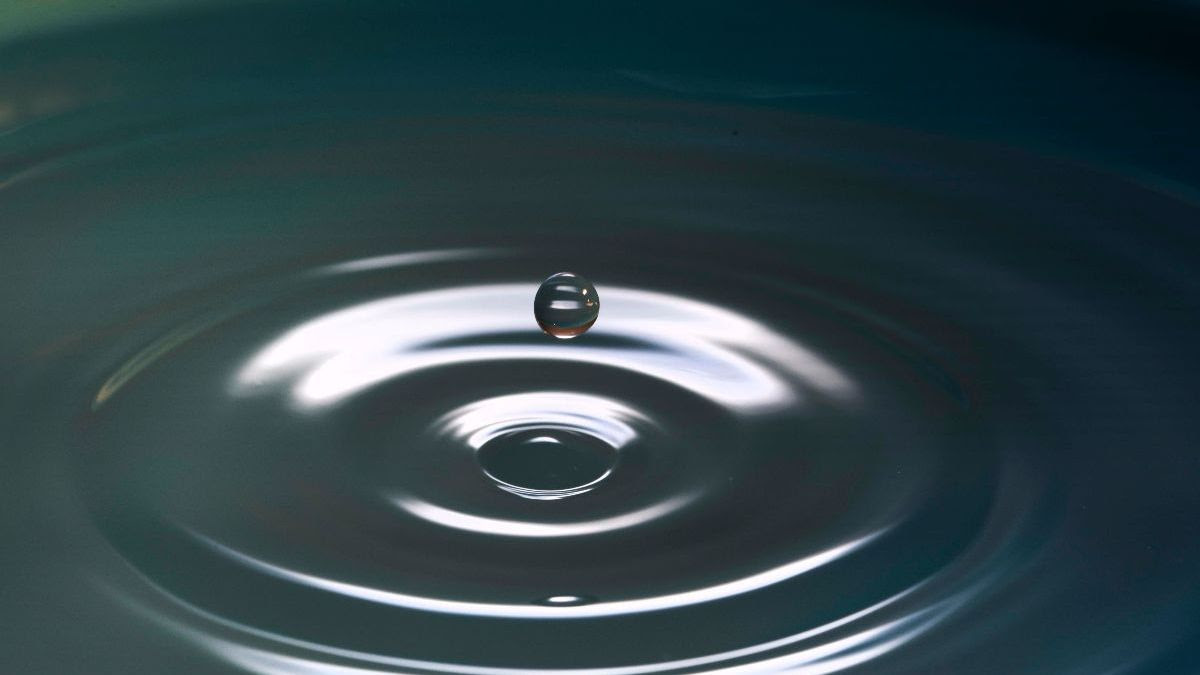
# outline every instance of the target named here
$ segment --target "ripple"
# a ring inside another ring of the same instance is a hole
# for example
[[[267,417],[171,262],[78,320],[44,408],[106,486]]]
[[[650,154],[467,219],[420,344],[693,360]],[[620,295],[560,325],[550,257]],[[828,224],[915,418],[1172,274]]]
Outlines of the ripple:
[[[928,406],[960,409],[954,393],[918,374],[892,343],[859,337],[852,321],[817,326],[823,302],[769,327],[748,313],[680,294],[606,283],[605,321],[571,343],[547,342],[527,315],[536,284],[497,281],[368,297],[392,274],[460,276],[463,262],[520,257],[519,247],[388,254],[300,273],[251,311],[227,313],[156,340],[117,369],[102,388],[93,433],[97,486],[119,479],[132,499],[112,502],[112,491],[90,492],[99,521],[132,563],[190,613],[230,621],[240,632],[282,641],[302,626],[260,632],[256,626],[279,625],[256,603],[206,598],[197,583],[210,574],[285,602],[412,630],[429,621],[490,622],[518,637],[532,620],[574,633],[565,622],[672,623],[694,612],[753,616],[806,599],[815,607],[839,607],[853,594],[857,609],[818,610],[808,628],[732,644],[712,634],[710,655],[624,668],[632,673],[694,668],[755,657],[755,663],[835,670],[892,650],[947,616],[976,572],[938,592],[958,551],[949,551],[898,577],[883,573],[894,560],[924,555],[921,530],[958,531],[970,542],[992,504],[993,456],[951,459],[964,442],[939,447],[926,441],[944,422]],[[319,640],[303,647],[389,667],[408,662],[433,671],[476,672],[474,666],[319,646]],[[218,640],[227,658],[319,669],[319,664]],[[315,284],[329,289],[328,309],[288,312],[293,292],[311,295]],[[916,375],[898,380],[862,376],[863,361]],[[169,551],[193,571],[181,576],[159,566]],[[903,473],[892,473],[896,444],[907,438]],[[865,566],[887,582],[856,589]],[[478,672],[527,672],[536,668],[484,668]],[[765,304],[776,291],[764,286],[755,295]],[[235,481],[223,473],[234,461],[241,468]],[[129,426],[130,413],[156,423]],[[150,529],[153,540],[121,534]],[[261,451],[238,452],[252,438]]]
[[[505,520],[478,516],[455,511],[403,496],[394,498],[394,504],[414,516],[442,526],[473,532],[483,535],[544,538],[549,537],[573,537],[598,534],[618,530],[627,530],[665,516],[685,506],[694,499],[696,495],[679,495],[662,502],[631,512],[590,521],[566,523],[549,523]]]
[[[863,546],[877,535],[872,535],[836,546],[826,551],[733,581],[687,592],[615,602],[601,602],[585,605],[553,603],[551,607],[532,605],[504,605],[460,602],[396,593],[338,581],[280,567],[238,552],[198,534],[193,534],[196,538],[222,556],[276,578],[370,602],[424,611],[480,617],[523,618],[586,618],[659,611],[709,602],[761,589],[800,575],[842,557]]]
[[[617,402],[598,397],[564,392],[537,392],[496,397],[474,403],[450,412],[436,424],[474,450],[483,470],[503,490],[532,499],[560,499],[590,491],[611,473],[621,447],[637,437],[637,433],[625,420],[647,421],[632,409]]]
[[[420,370],[467,362],[541,360],[608,364],[682,386],[720,404],[748,412],[776,409],[795,403],[805,390],[851,401],[855,392],[852,382],[810,350],[737,313],[689,298],[627,288],[605,287],[612,309],[606,311],[605,322],[590,334],[651,341],[648,348],[628,349],[537,344],[430,347],[440,341],[519,331],[528,327],[528,304],[538,284],[499,284],[445,289],[372,301],[306,322],[266,346],[239,372],[233,391],[246,395],[280,380],[293,380],[292,400],[304,410],[329,406],[370,386]],[[781,380],[780,372],[796,377],[792,383]]]
[[[144,257],[176,256],[160,272],[114,282],[106,303],[80,291],[70,323],[102,325],[38,352],[69,400],[52,425],[74,478],[57,487],[55,508],[85,507],[75,530],[93,553],[78,564],[125,610],[164,627],[149,646],[192,643],[223,663],[258,672],[650,673],[1024,670],[1030,636],[1078,630],[1043,672],[1123,661],[1090,649],[1100,638],[1154,655],[1183,633],[1193,560],[1177,506],[1192,494],[1182,432],[1186,377],[1152,377],[1169,366],[1187,374],[1187,357],[1168,348],[1192,299],[1186,254],[1155,249],[1156,234],[1124,232],[1119,219],[1190,223],[1195,210],[1105,176],[1032,157],[762,109],[650,99],[526,96],[482,104],[469,115],[368,115],[354,108],[300,120],[250,116],[198,124],[137,119],[125,134],[99,135],[3,188],[6,195],[61,196],[105,171],[112,190],[81,194],[78,204],[126,204],[148,247],[162,223],[191,215],[226,246],[245,214],[286,228],[248,248],[185,265],[192,242],[167,241]],[[597,279],[605,313],[592,329],[570,341],[547,340],[529,314],[540,280],[549,269],[583,270]],[[266,214],[235,198],[242,184],[279,180],[293,169],[304,176]],[[56,252],[63,265],[104,250],[82,227],[81,241]],[[1129,543],[1150,527],[1143,513],[1162,520],[1161,555]],[[1139,588],[1102,606],[1092,600],[1116,578]],[[323,190],[328,165],[356,179]],[[1085,219],[1070,220],[1076,207],[1111,195]],[[1154,617],[1139,634],[1116,617]],[[1106,508],[1113,494],[1129,494],[1129,509]],[[725,87],[671,90],[725,97]]]
[[[514,431],[554,428],[587,434],[618,450],[637,437],[637,433],[630,423],[646,423],[650,420],[621,402],[596,396],[567,392],[531,392],[490,398],[463,406],[448,413],[434,424],[438,433],[448,433],[477,451],[500,435]]]

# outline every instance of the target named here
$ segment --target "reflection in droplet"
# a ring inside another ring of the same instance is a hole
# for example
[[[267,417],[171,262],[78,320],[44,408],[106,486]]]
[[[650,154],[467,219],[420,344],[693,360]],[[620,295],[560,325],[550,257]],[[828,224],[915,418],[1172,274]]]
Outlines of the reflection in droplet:
[[[534,303],[535,317],[541,329],[549,335],[561,339],[573,338],[587,331],[596,321],[599,310],[599,302],[596,290],[590,282],[581,276],[566,271],[551,276],[542,283],[537,292]]]

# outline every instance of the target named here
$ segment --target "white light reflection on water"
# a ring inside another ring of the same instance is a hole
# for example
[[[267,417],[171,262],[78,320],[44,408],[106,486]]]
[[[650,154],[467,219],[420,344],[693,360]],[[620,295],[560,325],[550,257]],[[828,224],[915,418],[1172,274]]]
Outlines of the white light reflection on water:
[[[565,607],[473,602],[413,595],[334,580],[290,569],[264,561],[231,548],[192,530],[185,531],[214,552],[238,563],[279,579],[365,601],[417,610],[469,616],[534,619],[561,619],[598,617],[664,610],[714,601],[761,589],[793,578],[843,557],[861,548],[881,535],[885,530],[880,530],[776,567],[730,581],[692,590],[650,597]]]
[[[442,249],[401,253],[358,259],[326,266],[314,271],[318,275],[332,275],[377,270],[387,268],[483,257],[500,253],[503,249],[480,249],[465,248],[461,249]]]
[[[591,334],[625,341],[625,346],[603,345],[596,342],[567,345],[539,341],[528,306],[537,286],[533,284],[494,284],[420,292],[367,302],[315,318],[289,331],[260,350],[236,375],[233,392],[245,396],[268,384],[291,380],[292,399],[299,410],[313,410],[333,405],[376,384],[420,370],[456,364],[491,361],[537,360],[587,363],[625,370],[668,382],[740,412],[766,412],[799,403],[805,390],[845,401],[856,399],[854,383],[816,353],[744,316],[717,306],[678,296],[625,288],[606,288],[607,305],[605,323]],[[529,344],[481,344],[489,335],[530,333]],[[781,374],[792,375],[796,381],[786,381]]]
[[[685,659],[603,668],[512,668],[440,662],[384,655],[331,646],[275,633],[215,615],[186,601],[148,579],[143,579],[163,597],[192,616],[247,637],[274,642],[278,649],[270,650],[250,646],[217,636],[214,631],[205,631],[156,611],[105,585],[100,586],[131,609],[189,639],[226,660],[256,673],[269,674],[342,672],[361,675],[402,672],[396,668],[481,675],[515,675],[529,672],[580,675],[637,675],[710,666],[705,672],[736,673],[784,670],[809,675],[831,673],[868,662],[907,643],[931,629],[980,592],[988,580],[981,580],[944,600],[876,626],[859,630],[843,637],[757,662],[720,668],[719,664],[790,647],[868,618],[896,604],[928,586],[932,580],[922,581],[870,606],[809,629],[755,645]],[[278,647],[316,652],[327,658],[345,659],[377,665],[387,670],[355,665],[336,665],[326,660],[285,654]],[[558,614],[567,607],[548,608]]]
[[[469,447],[478,449],[498,435],[524,428],[563,428],[587,434],[618,450],[638,436],[628,422],[650,423],[648,419],[628,406],[614,400],[602,397],[568,392],[546,391],[499,396],[475,402],[451,411],[437,421],[434,426],[464,440]]]
[[[411,515],[442,526],[494,536],[529,537],[535,538],[581,536],[631,528],[657,519],[676,511],[693,501],[697,495],[690,493],[676,496],[644,508],[615,516],[580,522],[562,523],[527,522],[476,516],[445,508],[406,496],[392,497],[391,502]]]

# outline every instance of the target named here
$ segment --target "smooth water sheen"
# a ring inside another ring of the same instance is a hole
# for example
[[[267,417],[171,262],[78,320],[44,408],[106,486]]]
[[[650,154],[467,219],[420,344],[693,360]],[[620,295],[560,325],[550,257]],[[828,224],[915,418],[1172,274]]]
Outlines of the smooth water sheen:
[[[6,322],[0,337],[3,531],[0,671],[19,673],[687,673],[1183,673],[1200,671],[1200,418],[1197,414],[1200,243],[1193,123],[1174,119],[1197,102],[1179,75],[978,28],[858,3],[775,16],[708,7],[634,11],[358,2],[275,4],[173,12],[2,44],[0,143],[0,275]],[[575,339],[549,339],[530,305],[554,269],[593,275],[605,300],[602,315],[549,321]]]

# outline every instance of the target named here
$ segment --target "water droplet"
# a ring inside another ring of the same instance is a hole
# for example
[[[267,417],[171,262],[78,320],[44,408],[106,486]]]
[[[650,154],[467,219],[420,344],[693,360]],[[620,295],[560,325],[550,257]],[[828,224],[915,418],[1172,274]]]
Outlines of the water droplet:
[[[501,489],[532,499],[558,499],[589,491],[610,473],[616,460],[616,449],[587,434],[561,429],[528,429],[500,435],[478,448],[476,458],[483,470]]]
[[[543,331],[556,338],[565,339],[573,338],[587,331],[596,321],[600,305],[595,287],[585,278],[569,272],[561,272],[551,276],[542,283],[537,292],[534,304],[535,318]]]

